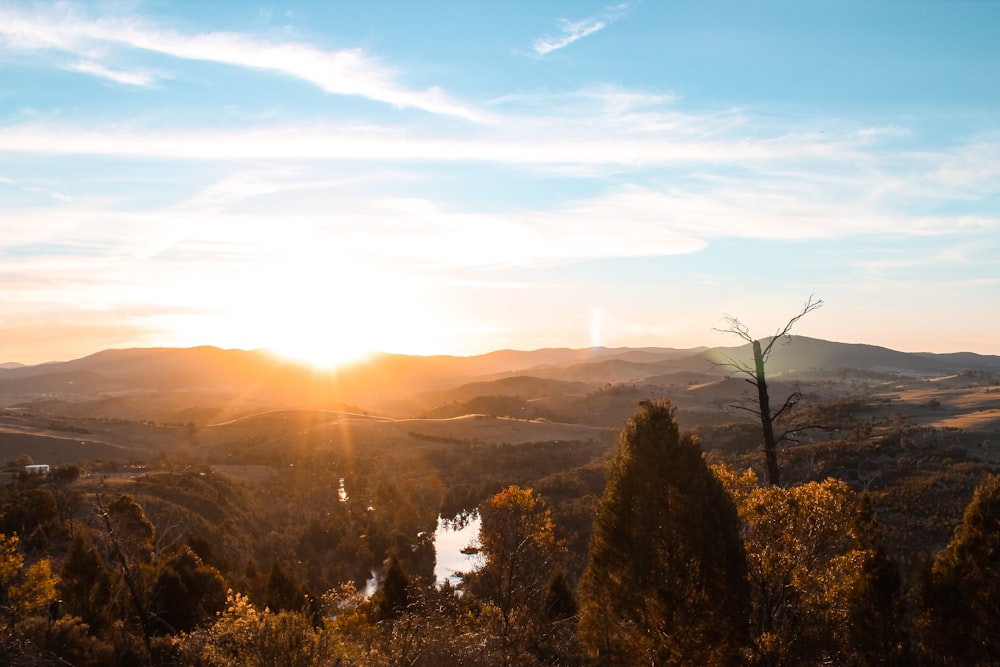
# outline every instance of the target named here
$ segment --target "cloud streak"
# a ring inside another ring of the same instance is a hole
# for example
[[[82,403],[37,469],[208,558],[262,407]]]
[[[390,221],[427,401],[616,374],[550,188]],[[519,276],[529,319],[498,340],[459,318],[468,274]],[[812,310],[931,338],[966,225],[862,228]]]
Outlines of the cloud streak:
[[[325,248],[324,262],[360,258],[419,269],[445,270],[463,268],[557,264],[591,259],[673,255],[697,252],[718,239],[818,240],[868,236],[895,237],[950,234],[961,228],[1000,229],[1000,217],[911,216],[886,210],[858,207],[852,198],[836,203],[814,191],[759,191],[751,187],[734,192],[728,184],[698,191],[676,187],[625,186],[543,212],[500,213],[446,205],[427,198],[352,194],[353,184],[318,180],[304,185],[294,172],[269,172],[234,174],[169,207],[141,212],[105,208],[4,209],[3,216],[14,229],[24,230],[0,246],[0,254],[24,244],[49,244],[55,240],[88,252],[74,257],[6,263],[9,270],[50,272],[55,264],[81,266],[104,256],[112,265],[119,260],[172,268],[175,263],[231,268],[253,263],[281,249],[282,238],[294,247]]]
[[[294,159],[344,159],[425,160],[435,162],[489,162],[530,165],[628,165],[634,167],[666,164],[709,162],[720,164],[780,159],[829,158],[855,150],[852,145],[804,135],[791,135],[735,142],[722,138],[676,137],[671,135],[602,137],[582,126],[577,132],[565,122],[561,132],[541,123],[513,136],[509,131],[460,139],[401,134],[391,127],[311,125],[272,127],[226,131],[145,130],[134,125],[108,125],[99,129],[81,129],[73,125],[41,122],[26,123],[0,128],[0,152],[78,155],[138,156],[165,159],[227,160],[253,158]]]
[[[66,65],[64,69],[92,75],[115,83],[138,87],[151,87],[155,82],[157,77],[151,73],[136,70],[130,71],[111,68],[93,61],[82,60]]]
[[[563,18],[558,19],[559,34],[549,35],[536,39],[533,45],[534,52],[540,56],[544,56],[552,52],[566,47],[573,43],[605,28],[624,16],[630,8],[629,2],[607,7],[601,15],[575,20]]]
[[[589,18],[577,21],[573,21],[566,19],[559,19],[561,34],[557,36],[545,36],[535,41],[534,46],[535,52],[540,55],[545,55],[551,52],[565,47],[581,39],[602,29],[607,26],[607,22],[603,20],[594,18]]]
[[[240,67],[272,71],[310,83],[329,93],[363,97],[402,108],[410,108],[478,121],[484,118],[482,111],[451,98],[438,87],[421,90],[409,89],[396,82],[396,74],[360,49],[323,50],[309,44],[290,41],[276,42],[234,32],[186,34],[155,27],[138,18],[91,18],[78,15],[70,5],[59,4],[53,7],[31,11],[0,7],[0,46],[15,52],[57,52],[75,56],[73,61],[60,67],[131,85],[149,86],[155,76],[111,64],[106,61],[127,59],[128,54],[121,52],[122,48],[156,53],[180,59],[213,62]]]

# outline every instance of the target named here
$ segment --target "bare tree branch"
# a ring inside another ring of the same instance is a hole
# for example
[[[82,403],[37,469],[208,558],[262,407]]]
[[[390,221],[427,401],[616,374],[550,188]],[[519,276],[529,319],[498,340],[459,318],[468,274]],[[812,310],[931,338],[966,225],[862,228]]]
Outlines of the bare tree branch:
[[[184,524],[183,520],[179,520],[159,532],[156,545],[154,551],[154,559],[158,559],[168,550],[184,538],[186,534],[181,530]],[[176,529],[176,534],[167,541],[168,536]]]
[[[745,379],[752,384],[756,384],[755,375],[753,367],[746,363],[733,358],[727,355],[723,355],[724,362],[713,361],[713,366],[728,368],[734,371],[749,376]]]
[[[744,324],[736,317],[728,315],[725,315],[723,319],[729,326],[725,329],[715,328],[714,330],[724,333],[730,333],[738,336],[748,342],[752,342],[753,340],[752,336],[750,335],[748,327]]]
[[[798,443],[799,441],[791,437],[793,435],[802,432],[813,430],[832,431],[837,431],[841,429],[823,424],[810,423],[808,424],[803,424],[792,427],[784,431],[776,440],[776,442],[786,441]]]
[[[801,398],[801,392],[795,391],[786,399],[784,405],[776,412],[772,416],[772,421],[777,421],[784,412],[792,408],[798,403]]]
[[[777,340],[787,337],[795,323],[807,314],[822,307],[823,303],[822,299],[814,300],[814,295],[810,295],[799,314],[790,319],[782,329],[774,335],[766,346],[763,351],[763,358],[765,363],[769,357],[772,347]]]
[[[735,404],[731,404],[727,407],[729,407],[746,411],[751,413],[760,418],[760,412],[750,407]]]
[[[758,410],[744,408],[758,416],[761,422],[766,468],[766,481],[769,486],[779,485],[779,469],[777,457],[777,444],[782,441],[791,439],[791,435],[808,427],[798,427],[787,430],[776,438],[774,431],[774,423],[781,415],[795,406],[802,396],[797,391],[787,398],[780,409],[772,414],[767,386],[765,365],[776,341],[789,336],[792,328],[803,316],[823,306],[823,301],[810,295],[798,314],[793,317],[764,345],[750,334],[749,328],[735,316],[727,315],[723,318],[729,327],[717,331],[734,335],[750,344],[753,352],[753,364],[742,362],[723,354],[725,362],[715,364],[727,367],[746,376],[745,380],[757,388]]]

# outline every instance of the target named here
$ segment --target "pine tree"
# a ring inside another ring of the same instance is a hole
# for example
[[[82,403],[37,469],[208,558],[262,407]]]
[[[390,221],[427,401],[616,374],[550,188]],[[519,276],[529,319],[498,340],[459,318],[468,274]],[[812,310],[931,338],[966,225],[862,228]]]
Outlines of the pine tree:
[[[580,639],[604,664],[709,665],[738,664],[747,640],[747,600],[746,564],[734,502],[704,462],[700,446],[690,434],[681,435],[668,400],[644,401],[621,433],[603,497],[597,509],[587,568],[580,587]]]
[[[887,553],[869,496],[865,493],[859,497],[857,509],[851,529],[851,551],[858,555],[858,565],[846,599],[847,614],[846,631],[842,640],[845,651],[858,664],[903,665],[912,663],[908,650],[908,642],[903,627],[904,614],[901,577],[898,564]]]
[[[58,591],[68,613],[79,617],[87,624],[94,635],[102,636],[111,629],[115,616],[114,587],[111,576],[93,543],[82,532],[78,532],[72,539],[65,559],[62,566]]]
[[[221,575],[215,568],[204,564],[190,548],[185,546],[161,566],[154,588],[156,595],[154,602],[154,610],[165,629],[173,634],[182,631],[188,631],[203,621],[213,617],[223,608],[226,598],[226,584]]]
[[[1000,663],[1000,635],[996,630],[1000,612],[1000,475],[987,475],[967,507],[962,524],[947,547],[938,554],[918,590],[917,596],[922,607],[916,622],[921,648],[932,664],[951,665],[983,665]]]
[[[308,593],[293,572],[286,570],[278,561],[274,559],[268,578],[264,598],[266,606],[273,611],[301,611],[308,603]]]
[[[396,618],[406,610],[410,602],[409,595],[409,579],[395,553],[390,556],[380,591],[376,594],[374,602],[378,611],[378,615],[381,620],[390,620]]]
[[[544,612],[547,619],[554,621],[567,620],[576,616],[578,609],[577,603],[565,575],[561,570],[557,570],[550,579],[546,593],[544,605]]]

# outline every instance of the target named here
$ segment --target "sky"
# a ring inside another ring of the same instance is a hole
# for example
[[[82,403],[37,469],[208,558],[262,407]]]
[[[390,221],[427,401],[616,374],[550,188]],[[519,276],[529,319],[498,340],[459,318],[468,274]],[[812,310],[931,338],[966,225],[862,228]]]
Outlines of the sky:
[[[212,345],[227,348],[267,348],[330,364],[367,351],[469,355],[500,349],[732,345],[742,342],[717,330],[735,315],[759,338],[775,332],[813,295],[825,304],[798,322],[793,333],[907,351],[1000,353],[1000,2],[680,0],[501,2],[207,2],[154,0],[37,3],[0,1],[0,362],[36,363],[75,358],[107,348]]]

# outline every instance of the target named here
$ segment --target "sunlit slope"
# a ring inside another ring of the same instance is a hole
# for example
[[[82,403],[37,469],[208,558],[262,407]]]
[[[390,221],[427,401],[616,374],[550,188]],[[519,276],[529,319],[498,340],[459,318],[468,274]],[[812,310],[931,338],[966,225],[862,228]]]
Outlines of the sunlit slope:
[[[703,402],[721,389],[708,384],[732,374],[731,362],[749,362],[748,346],[678,351],[670,348],[503,351],[471,357],[437,356],[425,357],[379,354],[333,370],[320,370],[261,351],[225,350],[211,347],[109,350],[72,361],[0,370],[0,406],[30,409],[41,414],[207,424],[278,408],[331,409],[377,413],[396,418],[426,416],[459,416],[465,412],[484,412],[481,397],[512,397],[523,402],[515,415],[573,422],[614,395],[631,406],[649,395],[669,395],[683,408],[688,401]],[[967,354],[937,355],[905,353],[874,346],[837,343],[797,336],[775,345],[767,370],[772,381],[816,385],[844,380],[848,372],[859,376],[883,374],[933,378],[971,370],[1000,373],[1000,357]],[[740,398],[727,385],[725,396],[714,396],[715,402]],[[700,393],[688,389],[699,384],[707,388]]]

